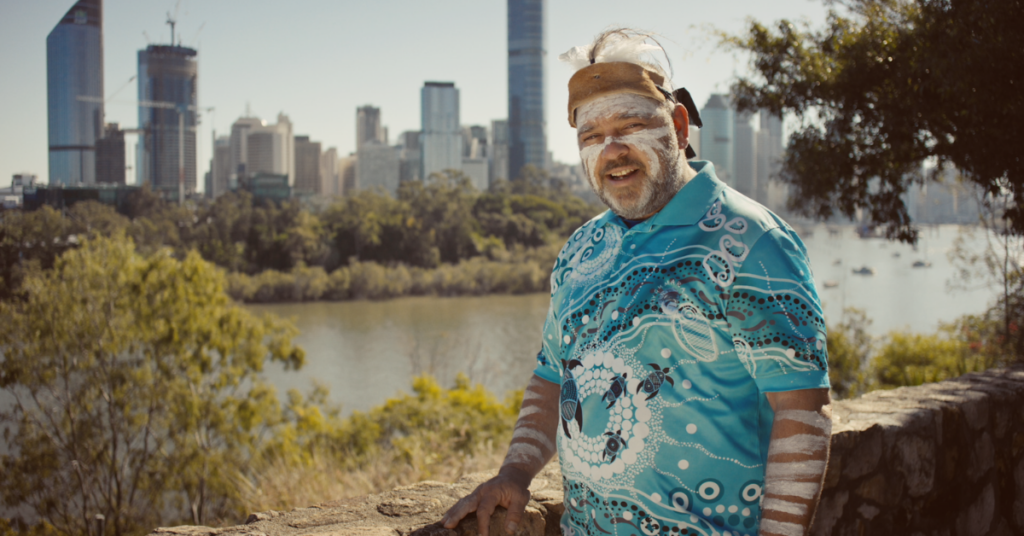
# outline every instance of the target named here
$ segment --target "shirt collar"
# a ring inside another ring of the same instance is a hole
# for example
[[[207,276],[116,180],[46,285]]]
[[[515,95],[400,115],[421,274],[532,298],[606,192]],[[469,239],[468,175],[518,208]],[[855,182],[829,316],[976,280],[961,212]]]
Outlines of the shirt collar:
[[[689,166],[698,173],[680,189],[664,208],[647,220],[636,225],[632,228],[640,231],[647,230],[656,225],[672,225],[683,226],[696,224],[707,212],[713,203],[727,186],[717,178],[713,164],[708,161],[688,161]],[[597,223],[600,227],[610,223],[626,228],[621,218],[615,214],[610,209],[598,217]]]

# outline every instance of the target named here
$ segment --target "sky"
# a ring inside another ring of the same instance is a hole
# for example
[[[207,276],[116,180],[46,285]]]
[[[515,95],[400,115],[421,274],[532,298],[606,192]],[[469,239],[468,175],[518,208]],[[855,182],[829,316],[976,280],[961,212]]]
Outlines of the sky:
[[[460,91],[462,125],[490,125],[490,120],[507,118],[507,8],[505,0],[382,0],[359,2],[348,0],[104,0],[104,44],[106,120],[130,129],[137,126],[136,88],[137,51],[151,44],[169,43],[168,13],[175,15],[183,45],[198,49],[199,106],[215,108],[202,118],[198,149],[199,177],[209,168],[212,131],[228,134],[231,124],[249,108],[252,114],[272,123],[281,111],[290,117],[296,135],[307,135],[343,156],[355,150],[355,108],[368,104],[379,107],[393,144],[400,132],[420,129],[420,89],[425,81],[452,81]],[[615,26],[628,26],[658,33],[674,69],[673,85],[688,88],[700,108],[712,93],[726,92],[736,76],[748,73],[749,57],[718,48],[713,29],[740,34],[752,18],[766,24],[785,19],[822,26],[827,12],[823,0],[611,1],[547,0],[546,111],[548,144],[555,160],[573,164],[579,160],[574,133],[566,121],[567,82],[573,70],[557,57],[571,47],[588,43],[602,30]],[[0,184],[5,186],[13,173],[30,172],[48,180],[45,38],[74,0],[0,0]],[[129,136],[128,153],[133,153],[134,136]]]

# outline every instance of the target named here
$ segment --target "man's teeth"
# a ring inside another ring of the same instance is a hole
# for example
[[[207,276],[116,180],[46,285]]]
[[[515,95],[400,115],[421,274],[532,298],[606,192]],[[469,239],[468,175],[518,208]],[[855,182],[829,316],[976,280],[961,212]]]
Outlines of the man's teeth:
[[[634,169],[627,169],[629,170],[624,170],[611,173],[612,177],[621,177],[629,174],[636,170]]]

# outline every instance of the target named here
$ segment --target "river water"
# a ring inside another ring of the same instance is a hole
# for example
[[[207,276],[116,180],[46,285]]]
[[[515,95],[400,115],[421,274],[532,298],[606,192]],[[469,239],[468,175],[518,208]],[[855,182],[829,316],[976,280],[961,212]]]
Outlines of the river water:
[[[460,370],[498,394],[525,385],[532,370],[548,302],[547,294],[448,298],[417,297],[380,301],[323,302],[248,306],[252,311],[267,312],[293,320],[301,332],[296,341],[307,351],[307,365],[297,372],[287,372],[278,366],[268,369],[270,379],[282,392],[293,387],[306,392],[315,380],[328,386],[334,402],[341,403],[345,414],[353,410],[366,410],[401,391],[409,391],[411,377],[420,372],[431,372],[447,386]],[[988,287],[950,293],[946,286],[956,270],[947,257],[960,228],[952,225],[923,229],[917,249],[879,239],[860,239],[851,227],[834,228],[832,234],[823,224],[802,231],[828,324],[840,322],[845,307],[862,308],[872,321],[870,332],[879,336],[897,328],[926,333],[935,331],[940,321],[951,321],[962,314],[983,312],[995,295]],[[854,275],[852,269],[864,266],[874,268],[875,276]],[[931,261],[929,268],[912,268],[914,260]],[[973,240],[968,247],[981,249],[981,240]]]

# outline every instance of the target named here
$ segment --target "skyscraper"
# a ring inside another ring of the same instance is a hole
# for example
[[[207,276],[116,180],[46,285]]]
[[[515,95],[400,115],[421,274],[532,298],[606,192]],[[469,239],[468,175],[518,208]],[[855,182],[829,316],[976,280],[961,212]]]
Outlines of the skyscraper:
[[[125,144],[124,133],[117,123],[108,123],[105,128],[103,136],[97,140],[96,157],[95,182],[100,183],[117,184],[124,185],[126,181],[125,152]]]
[[[517,178],[523,165],[531,165],[544,169],[547,158],[546,127],[545,121],[544,74],[546,0],[508,0],[508,110],[509,146],[510,150],[509,159],[508,179]]]
[[[213,147],[213,156],[211,160],[211,180],[205,195],[209,198],[214,199],[230,191],[232,187],[237,188],[237,183],[232,186],[231,181],[232,170],[231,167],[231,138],[228,136],[222,136],[218,137],[214,136]]]
[[[295,176],[295,139],[293,135],[293,127],[288,117],[284,113],[279,113],[276,124],[268,125],[257,117],[241,117],[232,126],[230,142],[230,170],[235,184],[253,177],[258,173],[264,173],[287,176],[289,185],[294,186]]]
[[[196,133],[197,77],[196,49],[173,45],[152,45],[138,52],[139,128],[144,131],[139,150],[138,183],[150,182],[154,189],[160,191],[169,198],[179,199],[179,171],[184,195],[195,192],[197,183],[196,170]],[[183,114],[183,147],[179,147],[179,114]],[[172,104],[175,108],[152,106],[157,103]]]
[[[714,164],[718,177],[728,184],[732,185],[734,154],[734,131],[735,125],[734,112],[728,101],[728,95],[712,94],[703,108],[700,112],[703,124],[700,133],[701,158]]]
[[[102,0],[78,0],[47,36],[47,87],[49,174],[51,184],[95,184],[96,142],[101,137],[104,125],[103,88]]]
[[[295,178],[293,182],[295,192],[305,194],[321,194],[321,155],[322,147],[320,142],[311,141],[308,136],[294,136],[295,165]]]
[[[492,120],[491,131],[490,150],[488,154],[490,163],[490,179],[492,182],[497,179],[509,180],[509,135],[508,122],[504,120]]]
[[[461,170],[462,160],[462,141],[459,106],[459,91],[452,82],[431,82],[427,81],[421,91],[421,132],[422,170],[420,176],[425,179],[432,173],[441,172],[447,169]]]
[[[760,201],[757,194],[758,184],[757,167],[758,159],[756,131],[751,121],[757,117],[751,112],[734,111],[734,158],[732,166],[733,181],[732,185],[736,190],[753,199]]]
[[[366,105],[361,107],[357,108],[356,129],[356,151],[358,152],[366,142],[374,142],[383,144],[387,144],[386,131],[381,122],[381,109],[370,105]]]
[[[760,129],[758,133],[758,161],[757,165],[758,183],[758,200],[769,208],[777,212],[784,212],[786,203],[788,199],[788,185],[771,179],[779,172],[783,155],[783,126],[782,117],[771,113],[767,110],[760,110]]]

